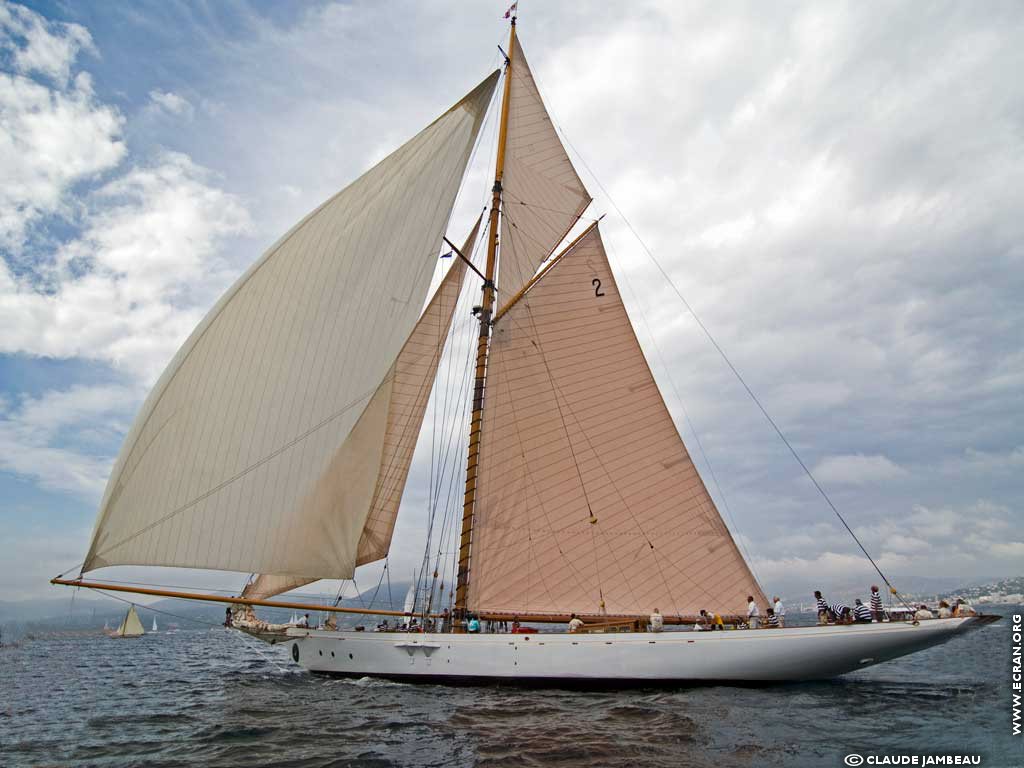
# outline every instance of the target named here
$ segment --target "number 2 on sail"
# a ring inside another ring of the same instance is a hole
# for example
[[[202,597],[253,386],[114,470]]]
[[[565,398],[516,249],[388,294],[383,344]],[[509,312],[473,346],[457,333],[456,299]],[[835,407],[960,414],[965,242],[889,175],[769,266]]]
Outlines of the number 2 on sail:
[[[594,288],[595,297],[601,297],[605,296],[605,293],[601,291],[601,279],[595,278],[591,281]]]

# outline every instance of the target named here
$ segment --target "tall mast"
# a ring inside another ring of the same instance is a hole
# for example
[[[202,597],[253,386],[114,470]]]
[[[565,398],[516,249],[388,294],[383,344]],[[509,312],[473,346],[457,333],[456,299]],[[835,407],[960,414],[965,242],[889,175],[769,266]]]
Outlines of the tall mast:
[[[516,19],[514,15],[511,20],[497,149],[495,177],[490,215],[490,226],[482,301],[479,317],[479,330],[474,390],[460,541],[456,594],[454,607],[455,631],[461,631],[461,619],[465,615],[470,567],[473,521],[476,496],[486,376],[486,366],[490,339],[491,315],[495,299],[496,258],[499,233],[499,216],[505,155],[512,70],[512,58],[515,46]]]

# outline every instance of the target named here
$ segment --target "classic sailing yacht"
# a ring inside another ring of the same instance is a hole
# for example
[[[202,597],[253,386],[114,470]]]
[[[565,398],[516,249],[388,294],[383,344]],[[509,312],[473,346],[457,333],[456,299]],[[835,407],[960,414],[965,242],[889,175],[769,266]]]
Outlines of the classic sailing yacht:
[[[124,619],[116,630],[111,630],[107,633],[112,637],[117,638],[125,638],[138,637],[145,634],[143,626],[133,604],[127,611]]]
[[[275,596],[320,579],[353,579],[356,567],[386,558],[424,416],[451,333],[460,293],[481,291],[468,364],[474,364],[462,514],[445,516],[459,526],[454,591],[442,565],[425,569],[421,627],[448,630],[398,634],[285,628],[292,659],[315,672],[412,680],[618,683],[799,680],[838,675],[946,641],[981,618],[722,632],[647,632],[647,617],[657,606],[669,625],[691,623],[702,607],[740,621],[750,596],[765,606],[765,596],[723,522],[669,414],[632,328],[596,222],[581,219],[592,199],[574,168],[544,107],[512,19],[506,64],[415,137],[305,218],[250,267],[217,303],[175,356],[142,407],[113,469],[80,574],[54,583],[302,611],[311,606]],[[498,81],[502,81],[491,205],[460,249],[443,236]],[[257,573],[238,598],[84,581],[83,574],[111,565],[171,566]],[[584,621],[584,631],[531,634],[470,634],[465,619],[565,623],[574,612]],[[457,258],[423,309],[443,241]],[[318,610],[402,617],[405,612],[332,606]],[[471,263],[477,244],[487,247],[482,269]]]

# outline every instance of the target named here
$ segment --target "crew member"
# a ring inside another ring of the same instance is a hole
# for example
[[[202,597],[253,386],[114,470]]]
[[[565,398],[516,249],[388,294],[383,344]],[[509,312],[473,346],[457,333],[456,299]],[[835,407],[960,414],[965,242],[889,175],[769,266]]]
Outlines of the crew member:
[[[820,590],[815,590],[814,595],[816,600],[818,625],[823,625],[828,623],[828,617],[829,607]]]
[[[759,622],[759,610],[754,600],[753,596],[748,596],[747,619],[748,626],[752,629],[757,629]]]
[[[870,608],[874,620],[882,623],[884,615],[882,607],[882,602],[878,585],[871,585]]]
[[[772,607],[780,628],[785,628],[785,608],[781,600],[778,596],[775,596]]]
[[[651,632],[662,632],[664,623],[663,617],[660,613],[658,608],[654,608],[649,620]]]
[[[872,623],[872,613],[870,609],[862,603],[861,599],[857,598],[853,610],[853,619],[855,623]]]

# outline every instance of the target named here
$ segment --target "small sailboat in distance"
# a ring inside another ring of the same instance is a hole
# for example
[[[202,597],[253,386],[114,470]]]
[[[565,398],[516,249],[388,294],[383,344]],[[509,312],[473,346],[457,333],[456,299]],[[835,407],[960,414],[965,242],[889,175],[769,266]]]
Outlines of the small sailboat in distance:
[[[152,623],[151,632],[154,633],[158,632],[158,629],[156,617],[154,615]]]
[[[431,124],[301,221],[250,267],[213,307],[170,363],[140,410],[112,471],[78,578],[56,577],[52,583],[231,604],[309,611],[309,604],[276,596],[322,579],[353,580],[357,567],[384,559],[389,552],[414,450],[446,348],[465,381],[444,393],[454,402],[451,435],[467,427],[466,452],[450,451],[454,492],[434,496],[445,509],[429,518],[442,528],[420,571],[423,599],[417,605],[415,584],[403,610],[324,605],[316,610],[421,619],[420,631],[396,641],[395,634],[301,627],[273,628],[297,663],[314,672],[350,677],[375,676],[417,682],[633,685],[811,680],[840,675],[939,644],[992,618],[979,616],[745,630],[748,600],[764,606],[767,599],[697,470],[647,364],[607,254],[597,219],[581,220],[592,201],[547,113],[517,34],[513,16],[504,69],[492,73]],[[468,163],[502,76],[493,185],[486,184],[490,203],[459,249],[445,234]],[[165,566],[258,574],[238,597],[85,580],[84,574],[114,565]],[[564,625],[542,635],[474,633],[475,620]],[[462,316],[473,343],[454,344],[453,320],[463,286],[474,308]],[[713,631],[659,631],[663,625],[693,625],[705,608],[724,618]],[[458,256],[427,299],[441,250]]]
[[[131,605],[121,623],[117,629],[108,632],[109,636],[116,638],[125,638],[138,637],[144,635],[145,631],[137,613],[134,605]]]

